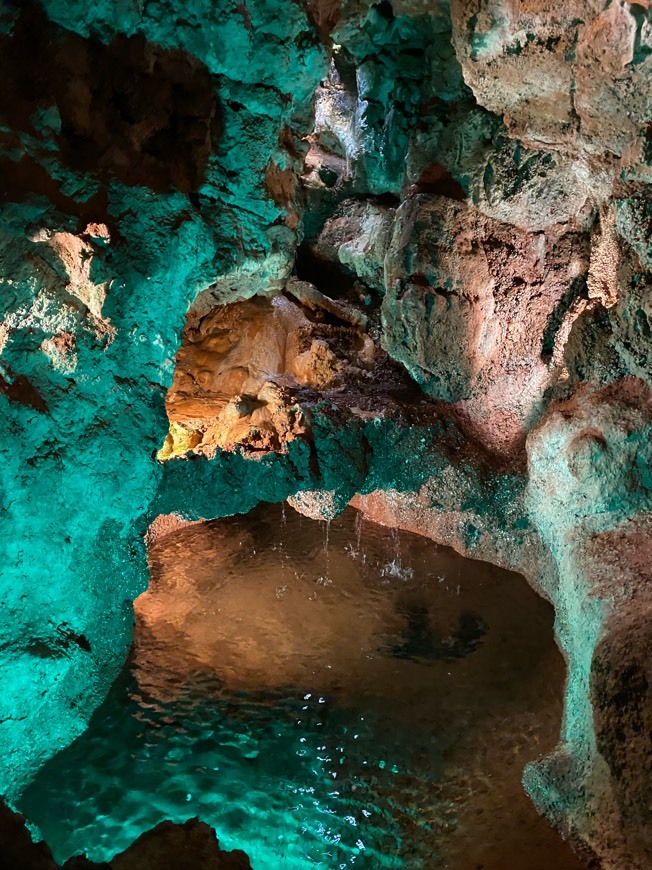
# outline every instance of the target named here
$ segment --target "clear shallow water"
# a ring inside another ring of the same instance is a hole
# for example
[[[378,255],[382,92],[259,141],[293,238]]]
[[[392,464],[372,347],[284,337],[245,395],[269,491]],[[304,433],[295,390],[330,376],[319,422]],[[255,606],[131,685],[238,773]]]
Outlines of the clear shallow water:
[[[40,830],[61,862],[79,850],[105,861],[163,818],[181,821],[196,815],[214,826],[223,847],[246,849],[256,870],[335,870],[384,868],[474,870],[577,870],[581,865],[534,810],[519,786],[522,764],[554,746],[559,729],[564,666],[552,638],[552,610],[516,575],[462,558],[419,537],[391,531],[363,520],[352,508],[327,527],[279,506],[262,506],[250,515],[185,527],[151,547],[151,588],[136,602],[137,624],[132,658],[83,736],[44,767],[18,806]]]

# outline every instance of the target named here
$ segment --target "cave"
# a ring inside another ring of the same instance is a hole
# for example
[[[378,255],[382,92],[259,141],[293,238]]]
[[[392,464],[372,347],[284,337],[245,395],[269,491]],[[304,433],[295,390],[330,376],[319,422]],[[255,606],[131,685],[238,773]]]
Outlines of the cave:
[[[521,785],[521,771],[534,750],[553,749],[560,726],[565,665],[553,638],[553,610],[519,575],[463,557],[416,534],[376,524],[350,506],[330,522],[311,519],[284,505],[259,505],[250,514],[159,529],[149,545],[150,585],[136,600],[134,642],[128,663],[80,738],[45,764],[17,802],[18,809],[39,829],[60,864],[79,851],[96,861],[108,860],[165,819],[179,823],[196,814],[216,829],[223,849],[246,848],[252,866],[285,868],[429,866],[433,863],[462,868],[470,865],[548,867],[551,860],[569,870],[582,866],[530,803]]]
[[[652,152],[652,13],[648,3],[487,0],[303,0],[96,2],[77,0],[0,1],[0,352],[2,560],[0,579],[0,866],[13,870],[217,868],[239,870],[437,870],[648,870],[652,865],[651,525],[652,521]]]

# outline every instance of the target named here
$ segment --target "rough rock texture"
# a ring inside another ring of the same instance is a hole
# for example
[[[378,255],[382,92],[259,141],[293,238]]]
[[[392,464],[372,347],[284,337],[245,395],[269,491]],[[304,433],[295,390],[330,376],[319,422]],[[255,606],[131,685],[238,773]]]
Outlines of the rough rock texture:
[[[393,234],[387,251],[386,292],[383,301],[383,344],[393,357],[400,359],[428,394],[454,404],[459,403],[481,442],[499,452],[512,452],[523,444],[527,430],[540,411],[543,394],[559,374],[564,340],[569,332],[588,270],[588,247],[585,235],[559,228],[548,233],[528,233],[490,219],[469,205],[423,194],[406,201],[397,211]]]
[[[164,401],[187,308],[198,293],[244,297],[280,284],[291,270],[296,234],[288,204],[270,195],[263,182],[267,168],[301,166],[298,135],[308,130],[311,94],[326,68],[325,51],[305,10],[291,1],[280,16],[276,4],[259,3],[249,13],[229,3],[184,9],[163,3],[126,5],[47,2],[41,5],[1,3],[0,10],[3,73],[0,97],[0,250],[2,299],[0,397],[4,422],[0,479],[2,495],[1,661],[7,675],[0,703],[0,788],[12,797],[41,762],[79,733],[119,670],[130,642],[133,599],[147,584],[143,536],[161,472],[155,457],[167,430]]]
[[[642,664],[647,658],[650,643],[640,625],[649,609],[649,567],[645,559],[652,493],[649,474],[652,397],[648,386],[632,378],[598,390],[582,388],[568,401],[554,407],[529,439],[530,484],[529,489],[530,508],[542,537],[554,555],[559,574],[555,596],[558,634],[568,656],[567,711],[562,735],[564,743],[557,756],[526,774],[526,782],[537,802],[589,842],[609,842],[608,866],[643,866],[650,861],[649,821],[649,780],[646,761],[650,756],[645,720],[651,701]],[[565,794],[555,782],[562,770]],[[558,788],[563,811],[553,796]]]
[[[352,502],[374,520],[420,532],[455,549],[522,572],[556,607],[556,632],[569,668],[562,742],[554,755],[526,768],[524,785],[539,808],[581,849],[597,854],[601,867],[647,867],[652,853],[649,838],[649,719],[652,702],[649,689],[649,539],[652,491],[649,478],[652,393],[642,381],[631,378],[602,388],[583,387],[568,400],[554,405],[528,438],[528,480],[524,490],[512,489],[511,516],[498,514],[496,501],[488,497],[477,506],[458,498],[465,491],[457,480],[451,488],[450,477],[433,477],[414,495],[388,491],[358,497]],[[476,480],[470,486],[476,493],[481,489]]]
[[[72,858],[64,864],[65,870],[142,870],[166,870],[172,866],[177,870],[195,870],[200,867],[209,870],[251,870],[251,865],[246,855],[238,850],[227,852],[220,849],[213,829],[197,819],[190,819],[182,825],[165,821],[143,834],[126,850],[107,863],[97,864],[82,856]],[[47,845],[43,842],[34,843],[26,827],[24,818],[10,809],[4,802],[0,801],[0,866],[17,870],[54,870],[58,868]]]
[[[652,304],[651,95],[652,27],[649,3],[488,0],[341,2],[163,0],[126,4],[57,0],[15,4],[0,2],[0,355],[2,548],[0,662],[5,677],[0,704],[0,790],[14,798],[44,760],[79,734],[123,663],[132,630],[132,601],[147,585],[144,532],[158,513],[192,519],[246,511],[259,501],[287,499],[312,516],[331,516],[351,500],[378,519],[422,532],[465,553],[521,571],[556,605],[558,638],[570,666],[564,727],[557,753],[526,770],[525,785],[540,809],[570,838],[613,870],[650,867],[648,564]]]
[[[480,0],[452,0],[453,40],[466,79],[479,103],[497,114],[503,114],[510,134],[527,142],[559,147],[579,155],[618,158],[627,171],[649,179],[646,150],[646,132],[651,113],[650,68],[651,34],[647,2],[641,5],[618,2],[607,4],[590,0],[576,0],[561,7],[546,0],[525,3],[509,0],[485,3]]]
[[[561,10],[548,3],[476,2],[452,2],[452,39],[465,81],[479,105],[470,105],[463,89],[448,96],[447,117],[428,121],[431,163],[403,189],[402,201],[360,200],[356,177],[347,184],[322,175],[334,205],[309,242],[313,256],[364,282],[380,300],[383,348],[403,363],[428,394],[449,404],[447,412],[467,437],[490,452],[474,464],[456,455],[444,470],[436,465],[417,493],[382,488],[353,500],[374,519],[422,532],[461,551],[523,572],[556,605],[558,637],[569,663],[565,724],[557,754],[527,769],[524,782],[535,803],[574,843],[606,867],[647,867],[650,863],[649,728],[647,592],[644,533],[649,524],[648,419],[652,373],[649,354],[650,242],[649,148],[650,92],[650,13],[646,5],[577,3]],[[311,515],[329,515],[335,508],[322,491],[293,497],[291,502]],[[342,81],[335,81],[331,103],[343,115]],[[318,189],[313,166],[305,184]]]
[[[191,309],[184,343],[178,354],[174,382],[166,397],[171,429],[161,459],[192,449],[196,453],[214,456],[216,448],[233,449],[237,444],[252,450],[280,450],[297,437],[308,438],[311,414],[305,402],[309,394],[342,388],[347,383],[370,382],[379,360],[373,340],[366,334],[361,324],[351,324],[345,319],[358,314],[357,310],[325,297],[305,281],[288,284],[293,296],[303,298],[308,290],[310,306],[301,305],[284,294],[268,299],[253,299],[218,308],[203,317],[195,317]],[[339,315],[324,319],[331,311]],[[300,393],[305,401],[297,401]]]

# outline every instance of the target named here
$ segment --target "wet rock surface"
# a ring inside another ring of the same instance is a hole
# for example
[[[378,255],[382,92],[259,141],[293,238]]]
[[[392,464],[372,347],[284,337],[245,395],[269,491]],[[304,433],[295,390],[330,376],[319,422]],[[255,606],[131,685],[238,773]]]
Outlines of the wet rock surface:
[[[377,4],[158,0],[120,6],[76,0],[0,4],[0,291],[0,355],[2,552],[0,662],[7,677],[0,702],[0,791],[14,798],[48,759],[82,732],[122,666],[132,635],[133,601],[148,584],[143,535],[157,515],[175,516],[167,524],[235,513],[287,498],[310,517],[334,517],[352,499],[372,517],[425,534],[462,552],[521,572],[555,605],[557,636],[569,666],[564,723],[558,750],[525,771],[526,786],[537,806],[577,845],[614,870],[650,866],[647,629],[649,570],[642,557],[652,501],[649,473],[651,204],[651,28],[649,3],[573,1],[562,9],[549,2],[396,0]]]
[[[171,866],[184,870],[200,867],[210,870],[251,870],[251,863],[242,851],[225,852],[220,849],[214,831],[207,825],[197,819],[189,819],[186,823],[175,824],[165,821],[140,836],[123,852],[108,862],[96,863],[81,855],[70,859],[63,865],[56,864],[49,848],[43,841],[34,843],[25,823],[25,819],[10,809],[4,802],[0,802],[0,858],[2,866],[14,870],[123,870],[165,870]]]

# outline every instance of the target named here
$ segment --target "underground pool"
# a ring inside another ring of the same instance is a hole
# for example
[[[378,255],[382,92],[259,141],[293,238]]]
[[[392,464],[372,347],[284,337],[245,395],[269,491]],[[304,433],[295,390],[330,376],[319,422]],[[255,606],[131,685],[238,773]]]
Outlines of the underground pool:
[[[559,733],[565,667],[553,639],[553,610],[517,575],[462,557],[419,536],[378,526],[351,508],[329,524],[308,519],[286,506],[266,505],[247,515],[183,526],[150,545],[151,582],[137,601],[133,650],[121,676],[79,740],[46,763],[17,804],[60,862],[82,851],[95,861],[107,860],[161,820],[183,821],[195,815],[214,826],[222,847],[245,849],[255,870],[375,868],[478,870],[577,870],[581,864],[530,804],[519,783],[524,764],[551,749]]]

